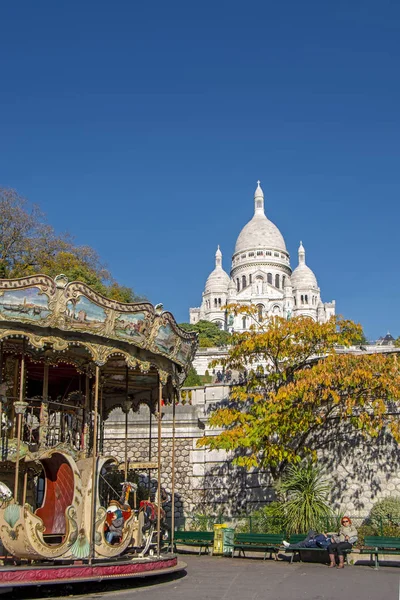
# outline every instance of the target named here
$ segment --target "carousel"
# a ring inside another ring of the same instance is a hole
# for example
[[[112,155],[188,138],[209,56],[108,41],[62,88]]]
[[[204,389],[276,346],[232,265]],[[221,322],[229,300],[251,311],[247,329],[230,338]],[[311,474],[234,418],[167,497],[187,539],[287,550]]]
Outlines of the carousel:
[[[52,278],[39,275],[34,277],[0,281],[0,534],[2,548],[0,587],[10,587],[107,579],[165,573],[185,568],[172,552],[174,525],[174,416],[179,390],[197,347],[196,334],[188,333],[179,328],[171,313],[145,302],[126,304],[105,298],[80,282],[71,282],[63,275]],[[155,461],[133,463],[128,461],[128,413],[145,403],[156,426]],[[107,417],[117,407],[125,413],[125,455],[117,457],[107,454],[105,436]],[[167,466],[161,462],[162,434],[162,408],[171,404],[173,417],[172,452],[167,464],[173,468],[168,494],[161,486],[162,470]],[[169,537],[167,535],[163,504],[167,499],[170,505]],[[140,487],[142,473],[153,479],[153,489]]]

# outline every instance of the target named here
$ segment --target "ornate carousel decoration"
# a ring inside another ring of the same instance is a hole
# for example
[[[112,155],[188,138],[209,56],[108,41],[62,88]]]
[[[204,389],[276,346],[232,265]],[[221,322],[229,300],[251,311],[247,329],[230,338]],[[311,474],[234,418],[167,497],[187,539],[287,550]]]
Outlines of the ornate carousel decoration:
[[[62,274],[54,279],[39,275],[33,277],[11,280],[0,280],[0,537],[6,553],[21,561],[51,561],[65,565],[87,564],[92,567],[96,562],[123,556],[123,561],[140,561],[150,554],[160,558],[163,544],[165,515],[162,505],[167,499],[172,503],[172,533],[174,529],[174,491],[168,496],[161,487],[162,405],[176,405],[179,390],[197,347],[197,336],[180,329],[171,313],[145,302],[126,304],[104,298],[82,283],[69,281]],[[128,414],[144,403],[149,407],[151,416],[157,424],[158,460],[128,465]],[[122,464],[104,452],[104,423],[111,411],[118,407],[125,413],[125,460]],[[139,500],[137,482],[128,480],[132,474],[157,472],[156,492]],[[120,490],[111,484],[109,474],[114,472],[120,475]]]

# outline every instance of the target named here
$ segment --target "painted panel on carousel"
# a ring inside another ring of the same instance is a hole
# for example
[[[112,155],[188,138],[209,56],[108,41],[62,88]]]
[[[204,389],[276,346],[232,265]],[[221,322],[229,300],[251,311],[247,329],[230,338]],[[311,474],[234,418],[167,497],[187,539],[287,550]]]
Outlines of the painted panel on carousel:
[[[146,338],[147,328],[147,322],[145,312],[139,312],[137,313],[123,313],[118,316],[115,321],[115,335],[119,338],[125,340],[133,341],[136,343],[144,342]]]
[[[185,364],[186,363],[190,360],[193,349],[193,342],[188,340],[183,340],[182,338],[181,343],[181,344],[178,351],[176,355],[177,360]]]
[[[154,340],[154,345],[160,352],[165,354],[170,355],[175,351],[178,341],[178,337],[174,331],[169,323],[160,326]]]
[[[105,310],[84,296],[80,296],[77,301],[73,300],[68,300],[65,318],[67,324],[71,325],[75,329],[82,329],[97,330],[103,327],[107,317]]]
[[[0,297],[0,314],[7,318],[19,320],[25,320],[38,321],[46,318],[50,313],[48,296],[42,292],[37,286],[29,288],[16,290],[6,290]]]

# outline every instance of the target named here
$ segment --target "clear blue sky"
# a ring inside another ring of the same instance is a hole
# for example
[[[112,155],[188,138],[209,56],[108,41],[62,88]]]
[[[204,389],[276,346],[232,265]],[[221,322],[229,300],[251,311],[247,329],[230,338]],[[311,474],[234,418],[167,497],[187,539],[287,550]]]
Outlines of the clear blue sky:
[[[227,271],[238,232],[252,216],[255,181],[260,178],[265,193],[267,215],[281,228],[295,268],[299,239],[304,241],[308,264],[316,273],[324,301],[336,299],[338,312],[362,323],[370,339],[388,332],[400,336],[399,312],[400,126],[400,3],[386,0],[286,1],[163,1],[141,2],[131,0],[63,2],[25,0],[0,4],[0,185],[17,188],[18,192],[41,206],[57,230],[70,230],[77,242],[94,246],[117,279],[173,312],[178,321],[188,320],[188,306],[198,306],[206,277],[213,267],[216,246],[220,243]]]

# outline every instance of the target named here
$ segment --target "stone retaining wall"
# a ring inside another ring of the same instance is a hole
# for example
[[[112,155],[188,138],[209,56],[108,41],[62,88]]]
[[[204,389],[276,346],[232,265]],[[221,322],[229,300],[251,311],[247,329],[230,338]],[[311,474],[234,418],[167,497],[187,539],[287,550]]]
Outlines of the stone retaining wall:
[[[255,509],[271,501],[274,497],[268,472],[255,470],[249,472],[232,464],[232,456],[221,450],[208,451],[197,447],[197,440],[205,434],[219,433],[208,426],[208,419],[213,408],[227,402],[229,387],[221,383],[183,391],[184,403],[176,406],[176,518],[190,517],[196,512],[230,515],[249,514]],[[367,515],[374,502],[382,497],[393,494],[400,495],[400,456],[398,445],[386,434],[375,440],[366,441],[361,435],[355,436],[342,427],[333,430],[324,441],[325,448],[320,452],[320,462],[325,465],[327,478],[332,482],[331,502],[335,510],[357,515]],[[157,427],[153,417],[151,429],[151,442],[149,442],[150,418],[148,406],[142,405],[138,412],[129,414],[128,441],[128,457],[130,461],[156,461],[158,457],[157,440]],[[120,409],[115,409],[106,423],[104,453],[116,454],[123,463],[125,456],[125,416]],[[172,455],[172,407],[167,406],[163,408],[162,429],[162,483],[166,490],[171,491]]]

